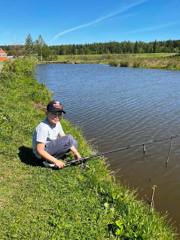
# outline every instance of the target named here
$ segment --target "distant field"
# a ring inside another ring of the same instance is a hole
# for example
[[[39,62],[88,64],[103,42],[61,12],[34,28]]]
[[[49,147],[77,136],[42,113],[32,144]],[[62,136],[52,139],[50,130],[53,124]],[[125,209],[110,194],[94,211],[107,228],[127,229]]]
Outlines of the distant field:
[[[174,53],[148,53],[144,54],[110,54],[78,55],[59,55],[57,61],[67,63],[97,63],[108,64],[112,66],[133,67],[150,68],[167,69],[176,70],[180,70],[180,56]]]
[[[122,59],[127,58],[125,59],[134,58],[162,58],[166,57],[175,56],[175,54],[173,53],[144,53],[142,54],[98,54],[80,55],[59,55],[58,58],[59,61],[75,60],[84,61],[102,61],[115,60]]]

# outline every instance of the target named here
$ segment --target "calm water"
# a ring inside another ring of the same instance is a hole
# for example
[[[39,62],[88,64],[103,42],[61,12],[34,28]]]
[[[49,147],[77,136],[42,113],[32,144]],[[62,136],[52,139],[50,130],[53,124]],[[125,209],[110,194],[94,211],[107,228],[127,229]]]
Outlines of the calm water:
[[[95,147],[100,152],[108,151],[125,145],[148,142],[151,139],[159,139],[172,136],[180,133],[180,71],[169,71],[122,68],[115,68],[104,65],[92,65],[53,64],[49,65],[39,65],[37,68],[37,78],[40,82],[45,83],[50,90],[53,91],[55,99],[59,99],[64,105],[67,112],[66,118],[82,128],[85,136]],[[145,157],[142,151],[142,147],[129,149],[122,152],[115,153],[108,156],[108,161],[117,178],[132,188],[137,189],[139,196],[148,201],[151,199],[152,186],[157,185],[155,196],[155,206],[159,211],[164,213],[168,212],[169,217],[180,233],[180,213],[179,209],[180,197],[180,138],[176,138],[173,142],[169,163],[167,169],[165,164],[168,154],[169,146],[169,142],[157,143],[147,147],[147,153]]]

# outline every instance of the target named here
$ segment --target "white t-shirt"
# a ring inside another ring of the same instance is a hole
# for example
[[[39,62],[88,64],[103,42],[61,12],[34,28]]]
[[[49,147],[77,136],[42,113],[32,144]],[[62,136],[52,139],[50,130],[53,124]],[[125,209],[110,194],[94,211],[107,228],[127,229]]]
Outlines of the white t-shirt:
[[[65,134],[61,125],[59,121],[55,126],[51,126],[49,123],[47,118],[39,124],[36,128],[33,134],[32,143],[33,151],[36,156],[36,157],[40,158],[36,151],[36,147],[37,143],[43,143],[45,144],[50,141],[57,139],[59,137],[65,136]]]

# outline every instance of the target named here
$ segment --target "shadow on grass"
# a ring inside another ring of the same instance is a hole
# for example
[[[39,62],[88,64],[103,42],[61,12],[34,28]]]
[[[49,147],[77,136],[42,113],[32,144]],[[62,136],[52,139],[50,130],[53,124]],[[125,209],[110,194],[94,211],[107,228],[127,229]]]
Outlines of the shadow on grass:
[[[27,146],[22,146],[20,147],[19,148],[19,152],[18,154],[21,161],[22,162],[28,165],[35,166],[39,166],[44,167],[43,163],[42,165],[42,160],[35,157],[35,155],[33,153],[32,148],[26,147]]]

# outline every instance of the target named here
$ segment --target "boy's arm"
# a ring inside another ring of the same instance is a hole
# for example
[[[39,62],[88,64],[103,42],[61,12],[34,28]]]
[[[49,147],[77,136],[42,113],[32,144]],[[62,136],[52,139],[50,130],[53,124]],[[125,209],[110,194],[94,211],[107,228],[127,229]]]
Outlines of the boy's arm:
[[[64,132],[64,131],[60,122],[59,123],[59,136],[62,137],[66,135]]]
[[[78,151],[75,147],[76,146],[72,146],[70,149],[72,152],[74,156],[77,160],[80,160],[81,158],[81,156]]]
[[[44,159],[48,160],[49,162],[53,163],[59,168],[63,168],[65,164],[61,161],[57,159],[51,155],[46,151],[45,150],[45,144],[43,143],[37,143],[36,150],[39,155]]]

